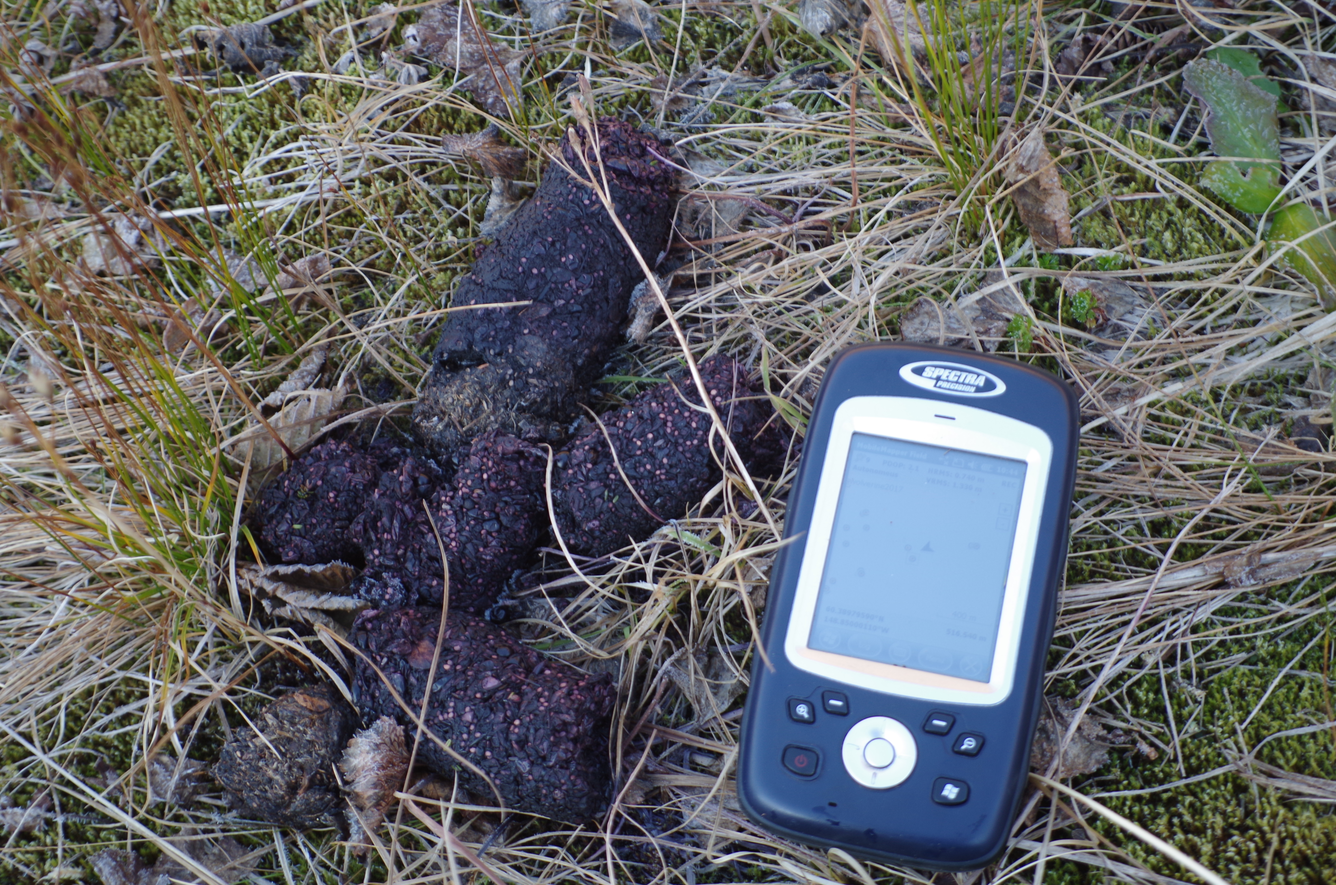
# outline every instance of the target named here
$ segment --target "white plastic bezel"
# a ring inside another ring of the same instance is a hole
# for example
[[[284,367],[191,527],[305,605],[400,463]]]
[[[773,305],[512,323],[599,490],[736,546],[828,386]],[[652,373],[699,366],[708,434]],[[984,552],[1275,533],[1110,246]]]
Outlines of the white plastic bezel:
[[[817,676],[887,694],[952,704],[984,706],[1002,703],[1012,691],[1047,482],[1054,451],[1050,437],[1040,428],[997,413],[955,403],[907,397],[853,397],[840,404],[834,416],[810,526],[803,541],[804,553],[792,612],[785,639],[785,653],[792,665]],[[998,636],[988,682],[975,681],[813,649],[808,642],[851,441],[854,432],[1022,461],[1027,465],[998,628]]]

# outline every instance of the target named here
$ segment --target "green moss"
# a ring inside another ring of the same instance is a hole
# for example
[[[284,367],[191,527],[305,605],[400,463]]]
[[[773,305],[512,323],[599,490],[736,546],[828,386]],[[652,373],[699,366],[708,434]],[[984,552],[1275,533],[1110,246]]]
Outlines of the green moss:
[[[1152,762],[1125,752],[1099,774],[1099,782],[1116,791],[1147,790],[1224,767],[1273,734],[1331,719],[1330,675],[1334,669],[1330,645],[1320,640],[1330,632],[1328,615],[1280,637],[1240,638],[1217,644],[1200,643],[1194,662],[1201,677],[1195,685],[1178,681],[1186,675],[1171,676],[1167,698],[1156,679],[1142,679],[1129,688],[1111,687],[1111,694],[1124,696],[1141,728],[1172,744],[1169,710],[1180,733],[1176,745],[1182,749],[1181,766],[1171,751]],[[1269,865],[1271,882],[1280,885],[1314,885],[1331,882],[1336,854],[1336,817],[1327,805],[1293,800],[1274,788],[1253,783],[1238,772],[1216,775],[1189,788],[1139,795],[1113,795],[1102,799],[1110,808],[1162,837],[1232,882],[1261,882]],[[1270,741],[1257,752],[1257,760],[1295,774],[1336,780],[1336,734],[1323,731]],[[1160,874],[1176,875],[1176,865],[1120,833],[1116,827],[1100,823],[1096,827]],[[1245,610],[1221,611],[1220,621],[1256,613]],[[1299,654],[1316,637],[1314,648]]]

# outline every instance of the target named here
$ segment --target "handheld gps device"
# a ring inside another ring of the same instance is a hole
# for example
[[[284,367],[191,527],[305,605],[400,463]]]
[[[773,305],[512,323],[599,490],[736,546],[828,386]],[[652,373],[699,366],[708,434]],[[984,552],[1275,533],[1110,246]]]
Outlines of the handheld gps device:
[[[773,564],[767,606],[742,726],[737,785],[743,807],[762,827],[803,842],[844,848],[855,855],[939,869],[975,869],[993,860],[1005,845],[1026,777],[1065,556],[1078,441],[1077,399],[1057,378],[1013,361],[942,348],[897,343],[850,347],[833,359],[817,396],[789,506],[782,547]]]

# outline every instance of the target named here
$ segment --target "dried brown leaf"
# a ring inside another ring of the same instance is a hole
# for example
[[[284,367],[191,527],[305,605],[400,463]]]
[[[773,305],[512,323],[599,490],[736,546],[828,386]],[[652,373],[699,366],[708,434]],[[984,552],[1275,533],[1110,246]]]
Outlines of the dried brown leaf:
[[[648,281],[644,280],[633,289],[630,299],[630,311],[632,319],[626,332],[627,339],[642,344],[647,338],[661,309],[660,301]],[[656,276],[656,281],[662,291],[667,292],[672,274],[665,276]]]
[[[498,127],[493,124],[480,132],[461,135],[442,135],[442,147],[447,154],[461,157],[478,164],[486,175],[513,180],[522,176],[528,155],[523,149],[510,146],[500,139]]]
[[[288,395],[280,411],[267,420],[272,432],[261,430],[262,435],[253,439],[252,468],[260,472],[281,463],[286,456],[286,450],[296,451],[323,429],[329,417],[338,410],[347,394],[346,388],[340,387],[336,390],[314,389]]]
[[[613,7],[615,18],[609,25],[610,43],[614,50],[619,51],[626,49],[642,41],[652,44],[662,39],[662,32],[657,12],[643,0],[614,0]]]
[[[348,625],[339,621],[338,616],[359,611],[367,605],[352,595],[351,586],[358,573],[357,569],[345,563],[336,561],[318,565],[286,564],[266,566],[247,564],[238,566],[237,576],[240,589],[259,602],[269,615],[305,623],[323,625],[344,636]]]
[[[513,215],[528,199],[511,180],[499,176],[492,179],[491,192],[478,232],[483,236],[491,237],[495,235]]]
[[[1110,747],[1127,742],[1124,736],[1111,734],[1102,726],[1087,715],[1081,721],[1063,753],[1053,777],[1064,779],[1095,773],[1107,762]],[[1031,770],[1043,774],[1047,773],[1077,710],[1077,705],[1069,699],[1058,697],[1049,697],[1044,699],[1037,731],[1031,751],[1030,764]]]
[[[1069,195],[1061,183],[1056,162],[1046,147],[1043,128],[1035,128],[1017,148],[1007,166],[1005,174],[1007,182],[1015,186],[1012,194],[1022,221],[1030,231],[1037,248],[1047,251],[1073,244],[1069,203]]]
[[[674,82],[666,74],[659,74],[650,81],[651,102],[656,110],[670,112],[679,112],[688,108],[693,101],[687,93],[681,91],[688,79],[680,78]]]
[[[262,401],[261,406],[280,409],[288,396],[298,392],[310,390],[319,377],[328,353],[328,345],[320,344],[315,347],[302,361],[296,369],[271,393]]]
[[[129,216],[118,213],[108,213],[95,229],[85,236],[82,243],[82,260],[85,268],[92,274],[105,274],[111,276],[127,276],[143,268],[156,266],[162,245],[151,222],[141,216]]]
[[[977,110],[980,100],[991,91],[998,102],[1013,102],[1015,97],[1013,85],[1016,61],[1015,51],[1005,50],[999,58],[985,51],[976,35],[971,42],[972,59],[961,67],[960,81],[967,101]]]
[[[170,754],[159,753],[148,762],[147,769],[150,792],[150,802],[172,804],[183,807],[188,806],[203,788],[207,764],[187,758],[179,760]]]
[[[116,95],[116,90],[111,85],[105,73],[96,67],[89,66],[77,68],[71,72],[71,79],[62,86],[62,92],[78,92],[86,96],[108,98]]]
[[[847,0],[801,0],[798,7],[799,21],[804,30],[819,38],[825,38],[847,25],[853,16]]]
[[[114,849],[106,849],[92,856],[89,860],[94,872],[101,880],[104,885],[167,885],[168,879],[149,869],[140,856],[136,852]]]
[[[416,25],[409,26],[404,33],[404,47],[409,52],[426,58],[468,77],[460,85],[476,98],[486,112],[495,116],[509,115],[511,105],[517,110],[522,106],[522,94],[520,90],[523,54],[495,45],[469,14],[462,15],[458,6],[452,2],[446,2],[425,11]]]
[[[351,832],[349,841],[355,844],[363,843],[367,834],[375,831],[394,802],[394,793],[403,788],[408,773],[410,758],[403,727],[389,717],[382,716],[369,727],[353,736],[339,765],[344,777],[344,787],[351,806],[346,812]]]
[[[5,227],[13,228],[29,224],[39,224],[46,221],[57,220],[63,217],[63,211],[54,201],[46,197],[26,198],[13,193],[2,193],[0,197],[0,220]]]
[[[246,292],[253,292],[259,289],[267,282],[261,265],[253,257],[243,256],[229,249],[224,249],[223,254],[227,276],[223,278],[209,277],[210,293],[216,296],[229,292],[233,282]]]
[[[1095,80],[1102,80],[1113,72],[1113,64],[1109,60],[1097,58],[1107,49],[1107,40],[1102,36],[1089,33],[1080,33],[1061,51],[1055,64],[1055,70],[1060,76],[1067,77],[1083,76]],[[1103,76],[1095,77],[1096,72]]]
[[[289,297],[295,309],[301,305],[308,295],[321,292],[320,283],[330,276],[332,268],[329,258],[323,253],[302,258],[291,264],[281,267],[272,284],[265,289],[261,297],[267,297],[281,292]]]
[[[1015,315],[1024,311],[1024,302],[1014,288],[1008,285],[998,290],[963,298],[953,305],[940,303],[927,296],[919,298],[902,317],[900,323],[902,338],[907,341],[953,346],[973,346],[974,337],[987,352],[995,351],[1006,338],[1008,326]],[[1001,280],[987,276],[985,280],[985,287]]]
[[[749,204],[743,200],[721,198],[713,199],[707,198],[690,200],[684,207],[684,220],[691,239],[706,240],[729,236],[740,233],[751,211]]]
[[[1062,280],[1063,295],[1069,301],[1087,292],[1095,299],[1095,314],[1090,328],[1098,331],[1102,337],[1120,340],[1144,338],[1146,319],[1154,303],[1154,294],[1144,287],[1135,287],[1114,278],[1070,276]]]
[[[124,13],[119,0],[94,0],[94,4],[98,17],[98,23],[92,46],[93,50],[100,52],[110,47],[114,42],[120,27],[120,18]]]
[[[911,56],[924,50],[927,46],[918,18],[902,0],[868,0],[870,13],[865,27],[884,62],[888,66],[897,66],[902,63],[911,64]]]
[[[0,830],[20,836],[25,836],[40,832],[45,829],[51,816],[52,799],[48,792],[43,792],[26,806],[15,806],[9,796],[0,796]]]
[[[223,65],[235,73],[270,76],[281,71],[280,63],[295,54],[292,49],[274,44],[269,26],[256,23],[241,23],[228,27],[205,32],[197,37],[197,41],[208,47]]]
[[[186,828],[180,835],[166,840],[187,855],[199,865],[225,883],[232,885],[245,879],[257,868],[248,850],[232,837],[216,835],[202,836]],[[189,868],[163,853],[151,868],[150,875],[162,882],[171,879],[187,882],[197,881],[199,877]]]
[[[25,42],[18,55],[19,69],[25,76],[31,78],[44,77],[49,75],[59,57],[58,53],[41,40],[34,38]]]
[[[222,323],[222,314],[215,310],[205,310],[193,297],[185,301],[180,307],[173,310],[164,333],[164,348],[171,353],[183,353],[197,338],[202,341],[207,339]]]
[[[376,75],[381,79],[388,80],[402,86],[416,86],[428,77],[429,72],[424,66],[404,62],[395,52],[387,51],[382,54],[382,66]]]
[[[363,40],[373,40],[382,36],[392,30],[397,22],[398,8],[391,3],[383,2],[373,8],[373,13],[366,21],[363,26]]]
[[[571,5],[571,0],[521,0],[521,4],[529,16],[532,27],[535,32],[541,32],[553,29],[561,25],[565,20]]]
[[[1156,393],[1156,388],[1144,381],[1136,380],[1129,383],[1121,380],[1119,375],[1111,372],[1104,376],[1092,387],[1084,401],[1089,403],[1091,408],[1081,414],[1083,421],[1105,418],[1125,439],[1134,440],[1141,438],[1147,417],[1148,405],[1144,400]]]
[[[789,101],[782,101],[766,106],[763,110],[766,114],[789,122],[802,123],[811,119],[808,114]]]
[[[281,268],[274,281],[274,288],[284,290],[300,286],[314,286],[331,273],[331,262],[325,254],[305,257]]]

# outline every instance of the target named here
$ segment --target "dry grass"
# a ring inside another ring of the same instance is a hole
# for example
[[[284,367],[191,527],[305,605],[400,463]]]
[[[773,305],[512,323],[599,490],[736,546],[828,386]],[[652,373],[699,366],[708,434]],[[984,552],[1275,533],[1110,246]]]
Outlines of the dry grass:
[[[732,780],[741,700],[789,476],[763,486],[757,510],[745,479],[734,472],[689,515],[603,563],[570,563],[554,552],[525,636],[574,663],[618,673],[622,692],[613,732],[618,793],[605,819],[574,832],[516,814],[503,831],[486,808],[407,796],[365,865],[331,834],[270,830],[224,816],[216,793],[185,804],[150,802],[146,765],[155,755],[211,761],[219,741],[274,684],[279,661],[336,677],[319,641],[257,620],[235,574],[255,553],[242,525],[244,504],[263,480],[252,445],[275,417],[258,403],[319,344],[328,347],[325,387],[348,386],[339,414],[393,421],[422,375],[446,282],[463,270],[486,184],[464,165],[450,167],[426,121],[454,120],[471,107],[449,72],[410,87],[325,65],[306,72],[308,97],[294,105],[283,82],[200,76],[150,18],[134,21],[123,67],[154,78],[170,152],[191,158],[171,206],[145,203],[157,173],[102,154],[98,106],[19,57],[18,46],[48,28],[31,6],[10,11],[3,88],[18,101],[4,120],[3,440],[0,444],[0,728],[8,738],[0,792],[27,804],[49,796],[51,815],[40,834],[9,832],[0,863],[22,877],[74,875],[100,847],[175,854],[206,882],[216,876],[176,840],[189,831],[240,837],[267,881],[503,881],[520,883],[677,881],[928,882],[928,877],[776,841],[739,812]],[[1011,132],[1044,125],[1091,217],[1130,199],[1176,206],[1220,247],[1159,262],[1136,236],[1065,250],[1055,268],[1037,260],[1001,183],[1010,141],[977,152],[987,164],[958,189],[936,146],[953,135],[916,102],[907,81],[848,39],[822,45],[842,83],[804,98],[801,118],[762,109],[791,96],[787,88],[735,90],[708,103],[714,122],[654,112],[644,95],[695,70],[690,32],[648,51],[580,57],[571,47],[598,46],[609,11],[589,5],[570,26],[534,39],[548,77],[532,85],[528,122],[496,121],[536,158],[572,120],[551,71],[590,71],[594,108],[627,101],[693,153],[680,227],[700,244],[667,293],[682,340],[665,321],[617,358],[620,374],[651,376],[722,349],[757,367],[786,415],[806,416],[827,358],[850,342],[894,338],[900,314],[919,295],[959,310],[992,284],[1026,291],[1034,361],[1059,372],[1081,392],[1085,435],[1073,522],[1073,581],[1065,589],[1049,683],[1182,762],[1179,722],[1167,732],[1137,720],[1139,683],[1200,679],[1194,661],[1216,648],[1279,641],[1329,617],[1331,457],[1291,446],[1286,421],[1330,422],[1331,409],[1297,386],[1331,366],[1336,318],[1319,312],[1310,289],[1265,254],[1255,220],[1228,213],[1194,187],[1197,116],[1190,109],[1162,128],[1149,112],[1116,131],[1105,112],[1149,107],[1176,69],[1146,58],[1163,36],[1206,44],[1224,39],[1270,49],[1301,66],[1331,43],[1327,13],[1260,2],[1208,14],[1154,4],[1129,23],[1077,11],[1053,14],[1036,30],[1034,97],[1022,103]],[[1099,830],[1080,804],[1039,780],[1002,863],[968,882],[1035,881],[1056,863],[1133,883],[1171,881],[1143,860],[1164,846],[1134,822]],[[1065,316],[1054,282],[1070,274],[1147,286],[1154,295],[1131,335],[1090,328]],[[719,3],[711,8],[740,28],[726,51],[774,59],[798,43],[791,7]],[[1057,77],[1051,61],[1076,31],[1108,35],[1106,53],[1125,66],[1097,89]],[[230,279],[224,250],[254,255],[270,283],[285,262],[323,255],[332,268],[323,278],[262,295]],[[1281,770],[1244,745],[1225,769],[1306,801],[1332,802],[1332,779]],[[1327,141],[1297,133],[1284,143],[1295,191],[1326,193]],[[217,108],[273,101],[289,120],[240,152]],[[141,239],[111,247],[124,273],[96,272],[86,245],[126,216],[145,219]],[[294,7],[327,53],[345,45],[335,28],[371,10]],[[163,336],[187,299],[218,314],[186,343]],[[750,210],[739,230],[698,220],[741,200]],[[489,27],[528,47],[522,20],[489,14]],[[1336,95],[1304,72],[1290,95]],[[1315,102],[1308,131],[1331,132],[1324,104]],[[399,391],[388,398],[368,388],[375,377]]]

